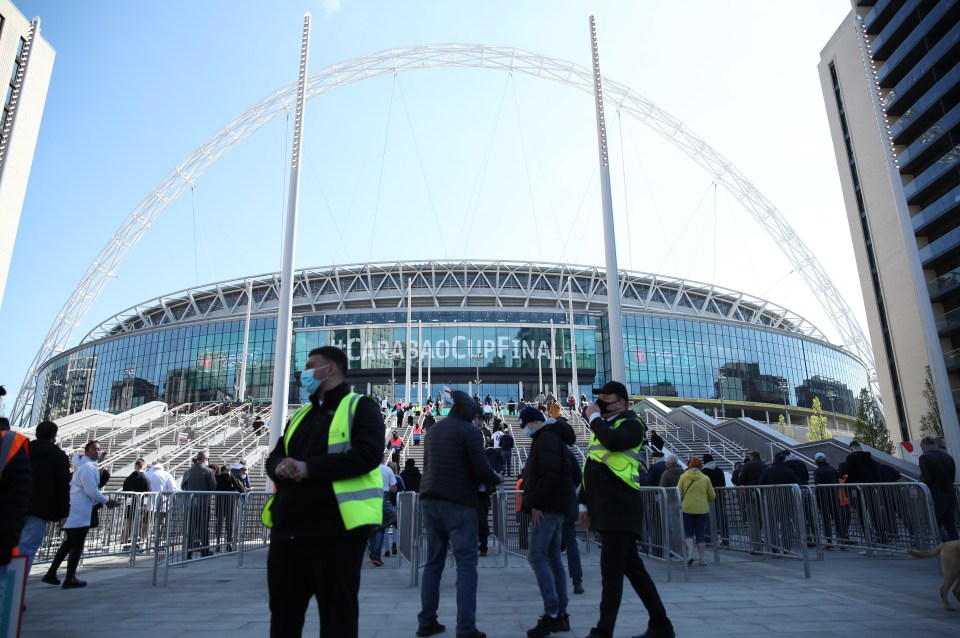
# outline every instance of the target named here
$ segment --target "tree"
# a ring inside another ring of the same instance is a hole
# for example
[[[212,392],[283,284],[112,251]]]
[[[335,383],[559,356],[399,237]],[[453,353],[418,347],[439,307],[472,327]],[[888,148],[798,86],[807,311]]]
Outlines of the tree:
[[[776,428],[778,432],[784,435],[793,438],[793,432],[791,427],[787,425],[783,414],[779,415],[777,424]]]
[[[812,407],[813,411],[813,415],[810,419],[807,435],[807,440],[810,442],[821,441],[831,438],[831,434],[827,429],[827,418],[823,415],[821,403],[819,397],[814,397]]]
[[[858,400],[857,420],[854,431],[856,439],[863,443],[888,454],[894,454],[894,445],[889,435],[882,413],[876,400],[866,388],[862,388]]]
[[[926,372],[926,377],[922,394],[927,403],[928,408],[927,413],[921,416],[921,423],[920,432],[924,437],[944,438],[943,428],[936,396],[935,388],[933,384],[931,371],[929,366],[925,366]]]

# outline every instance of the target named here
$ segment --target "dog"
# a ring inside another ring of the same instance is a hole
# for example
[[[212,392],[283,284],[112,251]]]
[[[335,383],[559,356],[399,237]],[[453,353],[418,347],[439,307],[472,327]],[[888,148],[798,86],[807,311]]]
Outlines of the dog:
[[[948,601],[948,592],[952,589],[955,598],[960,602],[960,540],[946,542],[931,550],[927,551],[907,550],[909,554],[915,558],[925,559],[940,555],[944,579],[940,592],[945,610],[954,611]]]

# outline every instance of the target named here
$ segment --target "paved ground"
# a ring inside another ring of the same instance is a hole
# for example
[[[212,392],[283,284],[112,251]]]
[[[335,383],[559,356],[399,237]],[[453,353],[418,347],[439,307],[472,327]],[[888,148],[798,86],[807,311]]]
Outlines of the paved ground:
[[[720,564],[692,568],[685,583],[678,569],[668,583],[664,563],[647,561],[679,636],[817,636],[960,636],[960,612],[944,612],[938,594],[941,579],[935,561],[894,558],[870,560],[857,556],[837,553],[811,563],[812,578],[805,580],[799,562],[753,560],[737,554],[722,556]],[[152,566],[146,562],[131,569],[109,560],[85,562],[79,575],[90,583],[87,588],[66,591],[40,583],[42,565],[30,576],[22,635],[26,638],[50,638],[83,635],[105,638],[197,636],[267,636],[269,632],[264,549],[246,554],[243,568],[237,568],[237,557],[219,557],[170,570],[167,587],[152,587]],[[513,558],[505,568],[501,557],[482,557],[478,598],[478,627],[491,638],[524,637],[526,629],[534,625],[542,607],[533,574],[521,559]],[[363,567],[360,632],[362,637],[414,637],[420,590],[410,586],[410,566],[392,567]],[[598,551],[584,555],[586,595],[570,596],[571,631],[558,637],[583,638],[596,620],[599,597]],[[627,585],[616,637],[631,637],[646,628],[646,613]],[[449,627],[444,635],[453,638],[455,573],[449,565],[444,575],[440,621]],[[319,624],[314,606],[309,610],[304,636],[318,636]]]

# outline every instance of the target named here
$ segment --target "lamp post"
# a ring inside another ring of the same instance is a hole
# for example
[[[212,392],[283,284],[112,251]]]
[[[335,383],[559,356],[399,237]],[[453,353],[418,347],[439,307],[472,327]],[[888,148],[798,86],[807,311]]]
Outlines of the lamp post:
[[[837,416],[835,410],[835,398],[837,397],[837,393],[833,389],[827,390],[826,397],[830,400],[831,406],[831,410],[833,413],[834,420],[835,430],[838,430]]]
[[[471,358],[475,363],[475,379],[476,389],[475,391],[477,396],[480,396],[480,384],[481,382],[479,374],[479,366],[484,357],[482,353],[479,352],[471,356]]]
[[[717,383],[719,391],[719,395],[721,402],[721,417],[725,419],[725,399],[723,391],[723,382],[725,381],[726,375],[724,371],[718,370],[715,377],[715,382]]]
[[[396,401],[395,380],[395,364],[399,359],[403,358],[403,355],[397,352],[394,352],[387,355],[387,356],[391,361],[391,404],[395,405]]]
[[[787,406],[787,398],[788,384],[785,378],[778,382],[778,388],[782,391],[784,399],[784,412],[786,420],[788,425],[792,425],[791,422],[790,417]]]

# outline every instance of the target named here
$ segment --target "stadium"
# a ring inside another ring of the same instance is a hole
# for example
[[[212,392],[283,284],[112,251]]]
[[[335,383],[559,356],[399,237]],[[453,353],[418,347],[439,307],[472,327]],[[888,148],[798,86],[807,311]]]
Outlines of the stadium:
[[[564,398],[571,392],[587,394],[610,376],[606,278],[602,267],[523,262],[424,262],[374,263],[301,269],[295,273],[292,370],[302,370],[309,349],[333,343],[349,352],[350,380],[356,390],[395,400],[425,401],[449,386],[500,399],[533,399],[542,391]],[[646,273],[621,271],[621,285],[626,384],[636,398],[653,397],[670,406],[691,405],[716,416],[744,416],[771,423],[783,414],[797,424],[806,420],[817,397],[836,427],[847,429],[856,417],[857,394],[869,384],[867,366],[850,352],[832,344],[809,322],[773,302],[712,285]],[[190,288],[139,303],[103,321],[72,348],[47,361],[38,373],[31,424],[88,410],[120,413],[157,400],[172,405],[203,402],[271,401],[279,274],[272,273]],[[291,376],[288,401],[297,402],[296,372]]]

